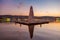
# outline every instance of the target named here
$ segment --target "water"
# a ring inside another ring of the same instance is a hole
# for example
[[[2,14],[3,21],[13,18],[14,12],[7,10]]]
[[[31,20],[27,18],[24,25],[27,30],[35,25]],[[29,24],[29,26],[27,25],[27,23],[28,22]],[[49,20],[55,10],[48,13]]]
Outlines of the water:
[[[0,23],[0,40],[60,40],[60,23],[55,23],[43,24],[41,28],[40,29],[40,25],[36,25],[34,29],[34,35],[32,39],[30,39],[30,36],[28,30],[28,26],[22,25],[21,28],[19,24],[14,25],[16,24],[13,23]]]

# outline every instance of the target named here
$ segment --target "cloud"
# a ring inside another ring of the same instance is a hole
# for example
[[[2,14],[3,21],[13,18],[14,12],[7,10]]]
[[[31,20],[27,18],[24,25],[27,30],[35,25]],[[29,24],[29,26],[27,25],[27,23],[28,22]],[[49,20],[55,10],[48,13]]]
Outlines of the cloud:
[[[25,4],[23,3],[18,3],[17,6],[17,8],[21,8],[25,6]]]

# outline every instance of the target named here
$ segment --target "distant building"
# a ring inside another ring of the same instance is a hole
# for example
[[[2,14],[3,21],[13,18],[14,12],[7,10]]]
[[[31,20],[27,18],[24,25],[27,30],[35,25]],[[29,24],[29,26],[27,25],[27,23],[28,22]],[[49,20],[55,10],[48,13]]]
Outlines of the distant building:
[[[12,20],[10,18],[6,18],[6,22],[10,22]]]
[[[0,18],[0,22],[2,22],[2,18]]]
[[[56,18],[56,22],[60,22],[60,18]]]

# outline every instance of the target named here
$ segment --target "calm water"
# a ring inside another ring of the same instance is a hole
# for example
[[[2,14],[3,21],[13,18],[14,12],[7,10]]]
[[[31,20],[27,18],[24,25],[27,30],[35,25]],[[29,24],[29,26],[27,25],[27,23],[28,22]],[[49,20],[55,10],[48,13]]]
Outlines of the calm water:
[[[14,25],[16,24],[12,23],[0,23],[0,40],[56,40],[60,40],[60,23],[55,23],[43,24],[41,28],[40,29],[40,25],[36,25],[34,29],[34,35],[32,39],[30,39],[29,33],[28,30],[28,26],[22,25],[21,28],[19,24]]]

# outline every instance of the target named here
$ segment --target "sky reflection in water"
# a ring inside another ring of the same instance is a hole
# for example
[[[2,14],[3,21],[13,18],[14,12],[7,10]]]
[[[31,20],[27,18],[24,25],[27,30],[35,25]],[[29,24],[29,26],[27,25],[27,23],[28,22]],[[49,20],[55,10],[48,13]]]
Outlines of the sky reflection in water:
[[[31,40],[29,36],[28,27],[24,25],[23,24],[21,28],[19,24],[14,25],[16,24],[12,23],[0,23],[0,39],[7,40]],[[60,40],[60,23],[52,23],[48,24],[43,24],[41,28],[40,29],[40,25],[36,25],[34,29],[34,35],[32,39],[33,40]]]

